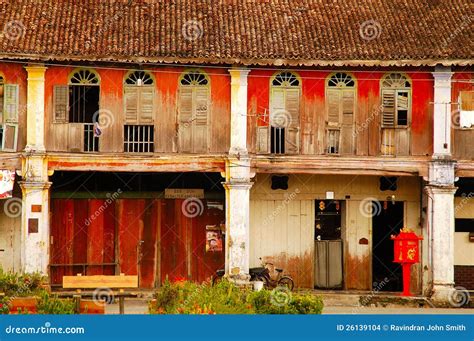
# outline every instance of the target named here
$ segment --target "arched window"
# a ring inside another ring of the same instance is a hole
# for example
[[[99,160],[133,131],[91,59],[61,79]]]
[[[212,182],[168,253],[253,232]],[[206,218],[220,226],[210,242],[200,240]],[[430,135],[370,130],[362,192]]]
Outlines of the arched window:
[[[382,115],[382,127],[406,127],[409,125],[411,104],[411,82],[406,75],[399,73],[391,73],[384,76],[381,81],[381,92],[383,112]]]
[[[153,77],[150,73],[143,71],[130,71],[125,75],[124,82],[125,121],[126,124],[132,124],[151,123],[153,122],[154,102],[154,81]]]
[[[270,109],[270,152],[277,154],[295,154],[299,152],[299,131],[300,127],[299,118],[300,107],[301,81],[299,77],[295,72],[284,71],[276,74],[271,78]]]
[[[381,120],[381,151],[382,155],[409,155],[410,143],[410,133],[409,129],[411,118],[411,81],[407,76],[401,73],[388,73],[381,80],[381,105],[382,109]]]
[[[178,143],[180,152],[200,153],[208,151],[208,141],[209,111],[210,81],[207,75],[202,70],[189,70],[182,74],[179,80],[178,126]]]
[[[154,110],[155,82],[152,74],[148,72],[140,70],[132,70],[127,73],[124,78],[124,105],[125,109],[124,132],[124,152],[147,153],[154,151]]]
[[[76,69],[70,74],[69,81],[69,123],[94,123],[98,122],[99,101],[100,93],[100,80],[98,75],[93,69]]]
[[[326,87],[326,152],[329,154],[350,154],[354,153],[354,145],[355,147],[353,132],[356,91],[356,82],[354,78],[351,74],[344,72],[337,72],[330,75],[327,80]]]

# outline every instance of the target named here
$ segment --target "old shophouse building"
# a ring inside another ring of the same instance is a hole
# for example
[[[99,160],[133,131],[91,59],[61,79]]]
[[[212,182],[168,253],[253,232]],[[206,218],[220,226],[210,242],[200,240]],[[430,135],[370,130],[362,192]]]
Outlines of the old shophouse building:
[[[401,268],[393,262],[393,235],[406,226],[422,236],[421,263],[412,267],[412,292],[445,301],[454,285],[474,289],[474,167],[473,39],[471,1],[323,1],[309,0],[236,1],[178,0],[172,1],[14,0],[0,3],[2,33],[0,37],[1,169],[16,173],[12,197],[0,200],[0,266],[16,271],[39,271],[49,275],[52,285],[60,285],[63,274],[138,274],[141,288],[158,287],[166,277],[204,281],[222,266],[233,277],[243,277],[263,259],[283,268],[293,276],[298,287],[369,290],[382,284],[383,290],[400,291]]]

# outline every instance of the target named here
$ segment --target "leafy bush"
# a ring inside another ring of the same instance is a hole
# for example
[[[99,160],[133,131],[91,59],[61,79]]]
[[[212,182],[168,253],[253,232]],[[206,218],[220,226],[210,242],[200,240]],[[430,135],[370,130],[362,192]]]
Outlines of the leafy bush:
[[[254,292],[247,288],[238,287],[229,281],[223,280],[212,286],[207,283],[199,285],[195,283],[182,281],[177,283],[170,283],[167,279],[163,286],[154,294],[154,300],[149,303],[149,313],[154,314],[320,314],[323,308],[323,303],[320,297],[307,294],[300,294],[292,293],[282,288],[271,290],[262,290],[258,292]]]
[[[43,290],[42,287],[46,282],[45,277],[38,273],[34,273],[20,274],[9,271],[10,272],[5,272],[0,267],[0,292],[3,292],[6,296],[17,297],[31,296],[37,294]]]
[[[45,291],[40,294],[40,299],[37,306],[37,314],[74,314],[74,302],[70,299],[59,299],[57,295],[51,296]]]

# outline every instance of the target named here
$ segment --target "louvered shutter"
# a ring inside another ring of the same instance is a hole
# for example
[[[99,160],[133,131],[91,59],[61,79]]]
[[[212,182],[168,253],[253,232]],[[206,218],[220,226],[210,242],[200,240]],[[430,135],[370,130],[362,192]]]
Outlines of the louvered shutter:
[[[138,104],[138,87],[132,86],[125,86],[124,90],[125,112],[125,124],[134,124],[138,123],[138,109],[139,111]]]
[[[179,150],[182,152],[192,152],[192,126],[193,122],[192,118],[193,110],[193,93],[192,88],[185,87],[181,87],[179,91],[178,116],[178,128]]]
[[[340,125],[341,99],[341,91],[334,89],[329,89],[327,92],[327,123],[329,127],[337,127]]]
[[[200,86],[194,89],[194,108],[193,112],[194,116],[193,133],[193,152],[206,152],[208,143],[207,144],[208,134],[208,88]]]
[[[270,128],[267,126],[258,126],[257,129],[257,153],[259,153],[266,154],[270,152]]]
[[[69,107],[68,102],[69,98],[68,87],[67,85],[54,85],[53,102],[53,111],[54,109],[53,118],[53,123],[68,123],[68,115]]]
[[[17,151],[18,129],[18,125],[16,124],[4,124],[3,127],[3,135],[1,143],[2,143],[2,150],[5,151],[15,152]]]
[[[286,129],[285,146],[285,152],[289,154],[295,154],[299,152],[299,122],[300,100],[300,92],[298,88],[294,89],[286,89],[285,94],[285,107],[287,115],[289,115],[289,121]]]
[[[19,86],[15,84],[4,84],[4,122],[9,123],[18,123],[18,100]]]
[[[280,127],[281,125],[286,123],[287,118],[288,114],[286,113],[285,98],[285,90],[281,88],[272,88],[271,104],[270,113],[270,125],[276,127]]]
[[[153,123],[154,93],[154,88],[150,86],[144,87],[137,87],[139,94],[139,119],[140,123]]]
[[[355,93],[354,89],[346,89],[341,91],[342,93],[342,120],[340,136],[340,154],[354,154],[354,136],[353,131],[354,111]]]
[[[395,125],[395,90],[383,90],[382,93],[382,107],[383,105],[382,114],[382,126],[385,127],[394,127]]]

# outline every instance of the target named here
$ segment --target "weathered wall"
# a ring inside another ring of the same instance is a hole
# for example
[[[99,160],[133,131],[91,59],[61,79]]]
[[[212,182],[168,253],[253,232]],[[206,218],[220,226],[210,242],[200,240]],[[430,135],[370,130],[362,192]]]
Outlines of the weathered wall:
[[[177,103],[178,81],[181,74],[185,69],[180,67],[147,68],[155,78],[154,127],[155,125],[155,152],[177,152]],[[100,152],[123,152],[124,103],[123,98],[123,80],[128,70],[119,69],[108,69],[96,68],[100,78],[100,113],[106,123],[101,125],[102,134],[100,138]],[[227,151],[229,147],[230,113],[230,77],[226,69],[201,69],[209,75],[211,92],[210,103],[209,126],[209,150],[213,153],[222,153]],[[68,151],[70,147],[67,142],[70,128],[70,124],[58,123],[53,123],[53,93],[54,85],[67,85],[69,74],[75,69],[70,67],[49,67],[46,73],[45,103],[46,127],[45,132],[47,149],[53,151]]]
[[[474,159],[474,150],[472,146],[474,143],[474,129],[463,129],[459,128],[460,116],[459,109],[460,109],[458,105],[454,104],[451,108],[452,136],[453,153],[455,157],[459,159],[470,160]],[[474,91],[474,75],[471,73],[463,73],[463,71],[453,74],[452,83],[452,97],[451,101],[458,104],[459,96],[460,91]]]
[[[0,200],[0,268],[6,271],[13,271],[17,272],[20,271],[20,247],[21,225],[21,198],[17,197],[4,200]]]
[[[474,266],[474,243],[469,242],[469,232],[454,232],[454,265],[469,265]],[[474,219],[474,198],[455,197],[455,218],[467,218]]]
[[[380,155],[380,150],[380,94],[380,80],[386,72],[378,72],[357,70],[353,75],[356,81],[355,121],[356,141],[356,155]],[[325,102],[326,78],[333,72],[323,71],[300,71],[296,73],[302,78],[302,92],[300,110],[300,122],[301,154],[325,154],[325,134],[326,107]],[[430,124],[432,117],[433,86],[432,76],[428,73],[420,73],[406,72],[412,82],[412,95],[411,136],[409,146],[412,155],[427,155],[432,153],[432,130]],[[248,143],[250,152],[256,152],[256,127],[268,125],[268,121],[261,120],[264,114],[269,115],[270,99],[270,80],[275,71],[267,70],[252,70],[249,75],[249,87],[248,110],[250,115],[248,122]]]
[[[366,176],[298,175],[290,175],[288,191],[271,190],[271,175],[258,173],[251,191],[250,224],[250,248],[251,266],[259,266],[259,257],[269,260],[274,260],[277,266],[282,267],[294,275],[302,286],[313,287],[314,229],[314,221],[315,217],[314,200],[326,198],[326,191],[333,191],[336,200],[346,200],[345,209],[345,220],[343,221],[344,265],[345,288],[367,290],[372,288],[372,261],[371,257],[372,243],[372,219],[361,208],[362,201],[374,199],[384,201],[392,194],[396,195],[395,200],[404,202],[404,226],[411,228],[418,234],[424,235],[420,225],[420,194],[421,188],[420,179],[416,177],[400,177],[398,181],[398,190],[394,192],[388,191],[382,193],[379,189],[379,178]],[[412,290],[418,293],[421,289],[421,265],[413,265],[412,270]],[[369,241],[367,245],[358,243],[362,237]]]

